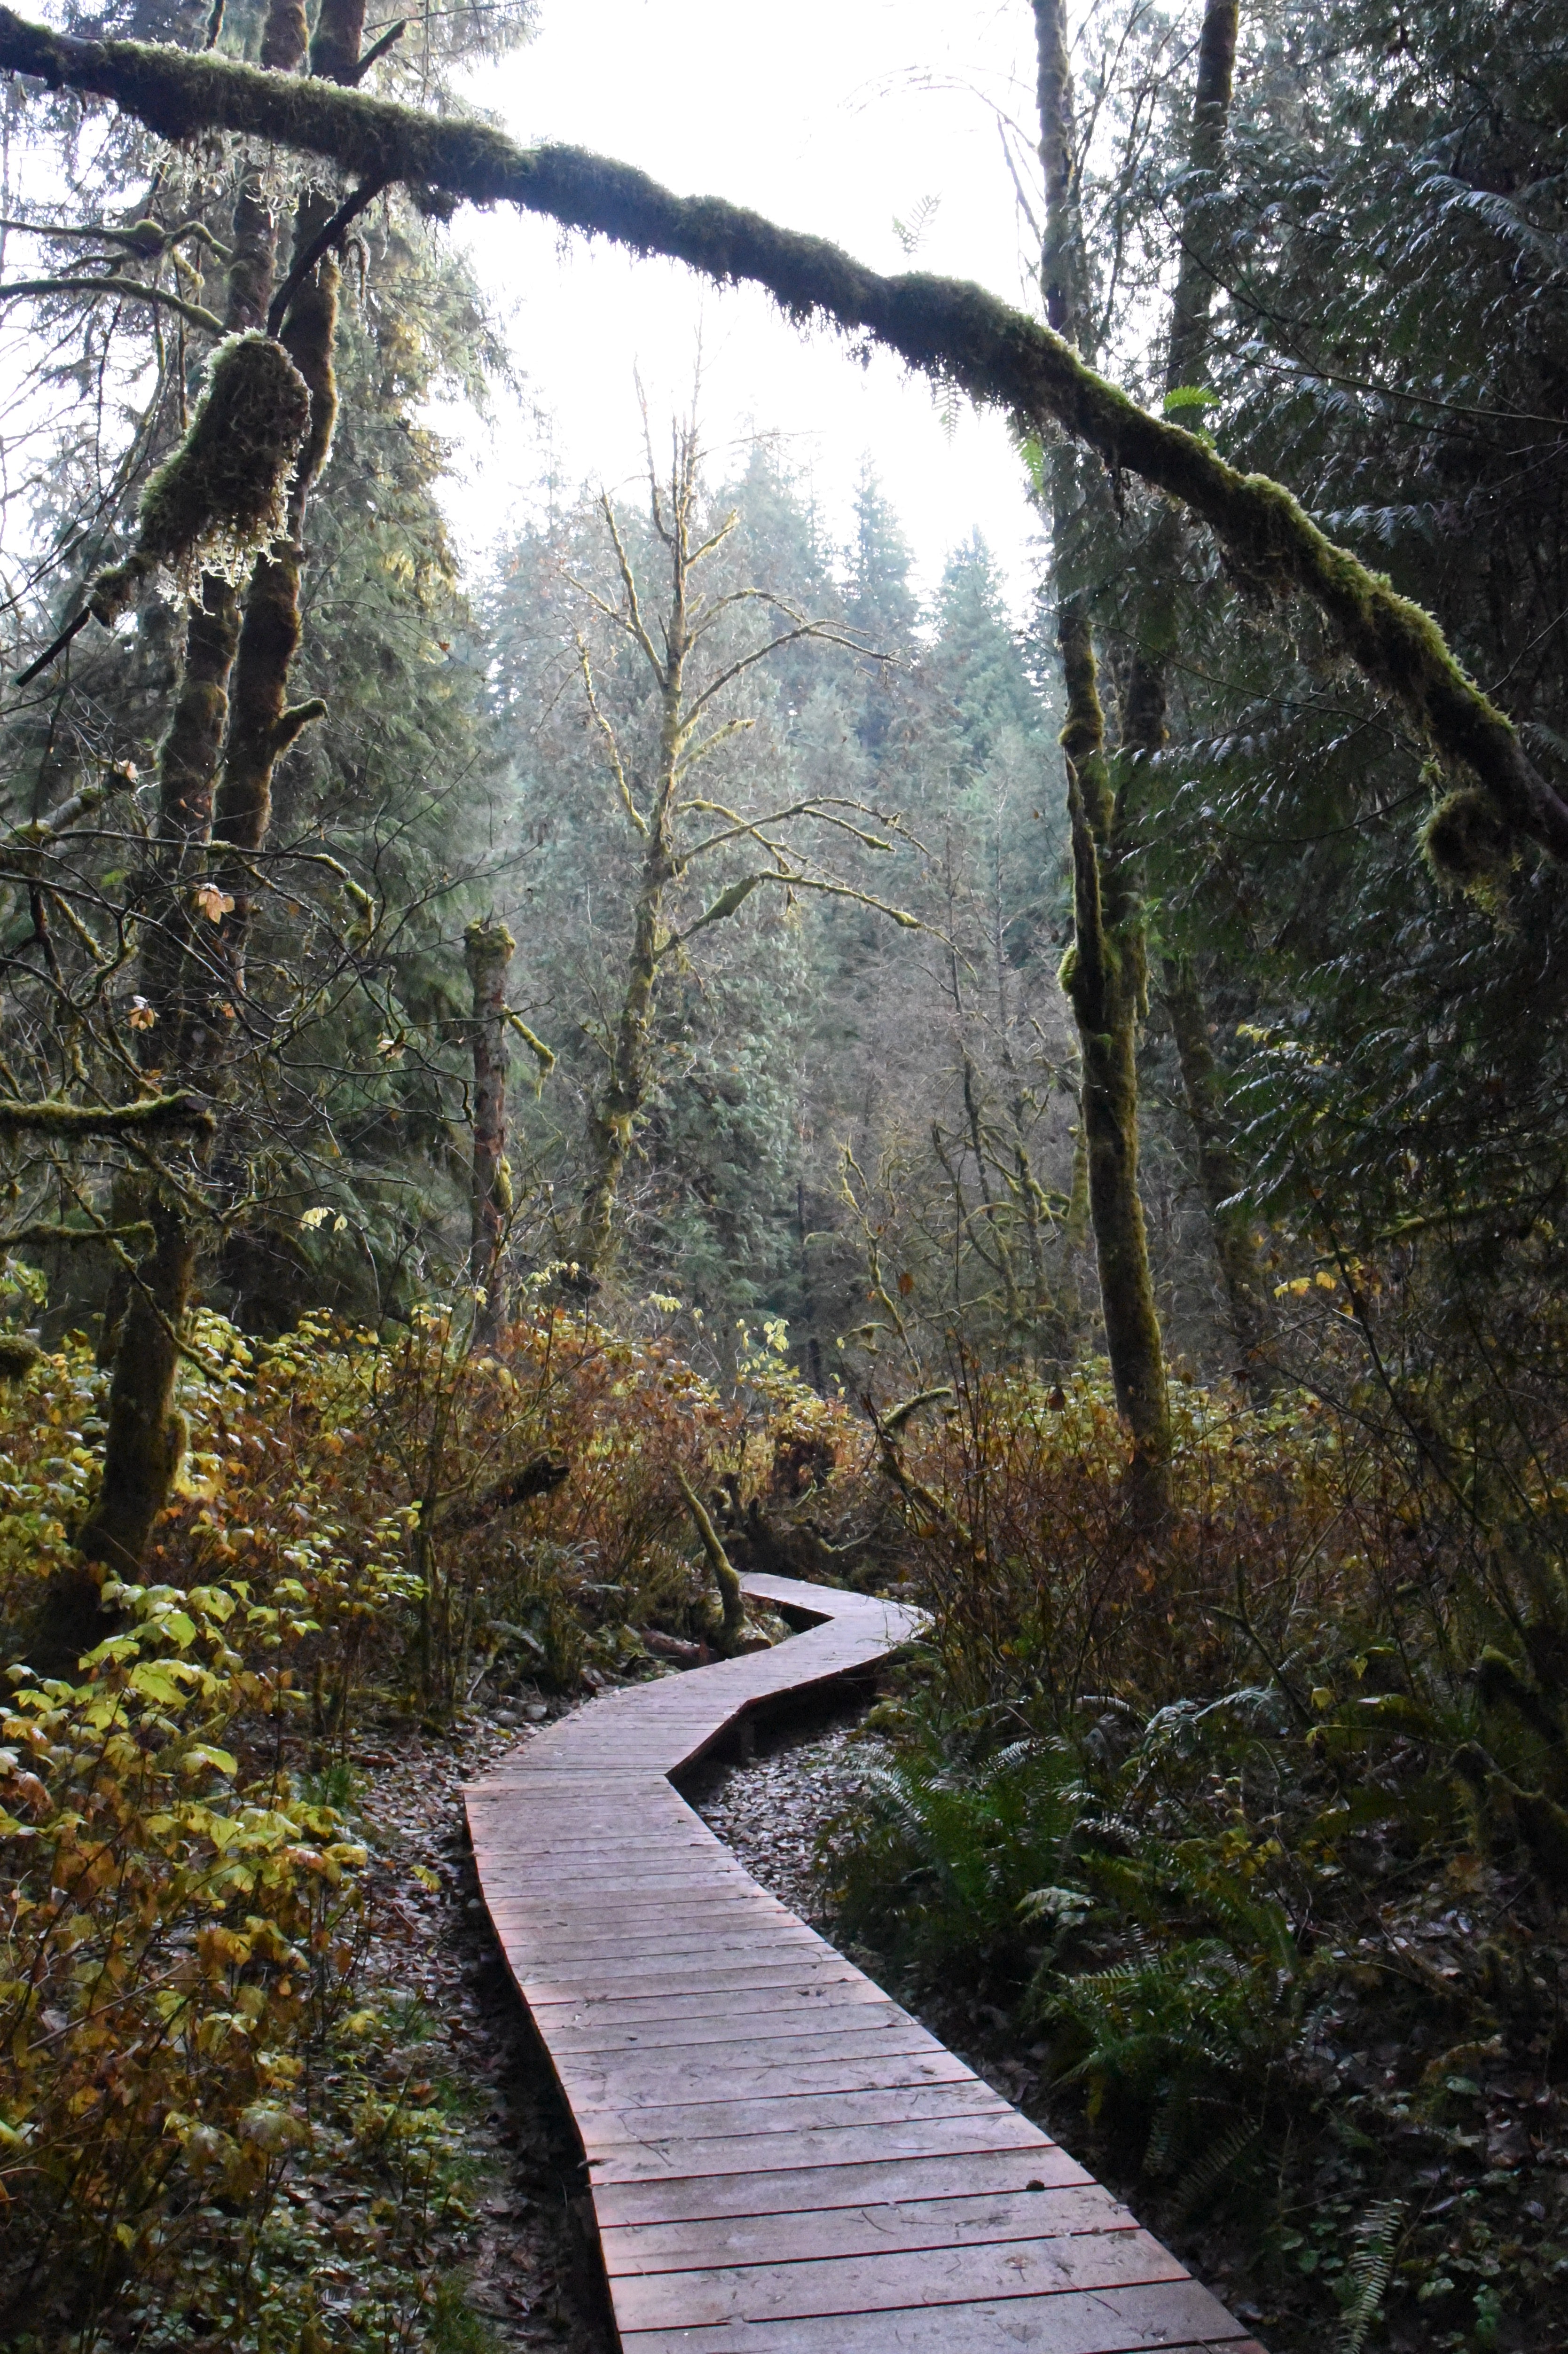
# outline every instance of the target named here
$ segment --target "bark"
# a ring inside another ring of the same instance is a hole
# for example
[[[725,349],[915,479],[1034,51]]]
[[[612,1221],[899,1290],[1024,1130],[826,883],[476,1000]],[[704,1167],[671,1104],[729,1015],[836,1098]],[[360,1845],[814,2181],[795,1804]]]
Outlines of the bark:
[[[255,857],[264,846],[270,821],[273,781],[278,764],[306,726],[325,713],[319,699],[289,705],[289,674],[301,636],[301,586],[304,559],[302,535],[310,493],[330,451],[337,405],[334,355],[340,279],[337,262],[324,254],[294,294],[280,338],[311,392],[311,426],[294,473],[284,537],[256,564],[247,593],[233,680],[229,730],[217,796],[213,835],[231,854],[219,866],[222,891],[235,902],[223,921],[220,946],[232,1004],[244,994],[246,958],[254,913],[252,885]],[[325,196],[313,191],[300,201],[293,235],[296,254],[309,247],[332,209]]]
[[[611,1256],[616,1203],[639,1117],[652,1089],[650,1050],[666,892],[679,873],[668,837],[668,795],[662,791],[652,820],[635,910],[633,941],[608,1080],[589,1115],[587,1141],[589,1172],[584,1192],[575,1257],[581,1276],[601,1278]]]
[[[1065,754],[1073,863],[1074,940],[1060,976],[1076,1021],[1081,1062],[1080,1123],[1106,1341],[1118,1406],[1134,1444],[1129,1491],[1139,1515],[1158,1517],[1167,1495],[1171,1430],[1167,1376],[1138,1182],[1139,1105],[1136,1045],[1147,992],[1146,927],[1135,864],[1125,842],[1105,759],[1104,724],[1086,599],[1059,591],[1057,631],[1066,697]],[[1037,0],[1035,14],[1040,58],[1041,146],[1048,197],[1043,281],[1064,335],[1083,334],[1083,284],[1062,263],[1079,250],[1071,81],[1067,68],[1065,0]],[[1050,468],[1054,560],[1060,583],[1080,505],[1070,455],[1058,445]]]
[[[1234,568],[1273,594],[1302,593],[1317,605],[1345,653],[1446,761],[1470,773],[1506,839],[1531,840],[1558,860],[1568,858],[1568,806],[1527,759],[1511,724],[1459,666],[1433,618],[1319,531],[1290,492],[1266,476],[1243,476],[1192,434],[1148,413],[1080,360],[1064,338],[971,284],[914,272],[889,279],[867,269],[825,240],[795,233],[718,198],[680,198],[635,169],[570,147],[522,148],[485,123],[428,115],[317,80],[278,77],[214,57],[122,41],[89,41],[53,32],[0,6],[0,68],[111,101],[161,135],[182,142],[224,128],[330,159],[379,187],[396,183],[485,206],[505,201],[641,252],[674,257],[724,285],[743,279],[765,286],[797,322],[821,317],[852,335],[863,333],[981,404],[1000,406],[1033,432],[1060,428],[1118,470],[1165,492],[1212,529]]]
[[[179,1331],[195,1273],[197,1246],[191,1222],[181,1209],[155,1200],[151,1211],[156,1238],[153,1253],[139,1266],[127,1301],[111,1388],[104,1472],[93,1514],[78,1537],[78,1551],[99,1575],[131,1580],[137,1575],[155,1518],[164,1507],[186,1440],[184,1418],[171,1407],[179,1359]]]
[[[230,584],[208,576],[187,628],[185,665],[171,722],[160,748],[157,879],[140,974],[154,1023],[138,1034],[146,1065],[160,1064],[208,1086],[226,1001],[224,942],[191,894],[211,842],[221,748],[232,744],[244,676],[244,631],[238,595]],[[197,1234],[185,1204],[154,1185],[127,1178],[116,1189],[115,1219],[148,1218],[154,1244],[132,1274],[118,1278],[106,1305],[102,1352],[114,1352],[109,1418],[99,1496],[77,1544],[89,1574],[61,1587],[53,1614],[90,1635],[87,1598],[106,1578],[135,1576],[183,1453],[185,1423],[174,1405],[183,1331],[198,1262]],[[275,270],[276,228],[260,172],[243,175],[235,211],[227,292],[227,325],[231,333],[264,330]],[[270,0],[260,51],[269,77],[293,77],[305,58],[307,34],[302,0]],[[311,433],[298,462],[302,470],[321,439],[316,380],[291,353],[312,395]],[[200,1114],[210,1136],[211,1113]]]
[[[493,917],[469,925],[465,934],[465,958],[472,989],[471,1042],[473,1086],[470,1278],[481,1298],[475,1320],[475,1339],[485,1345],[493,1343],[503,1321],[502,1258],[513,1212],[512,1177],[506,1156],[508,1054],[505,982],[516,942],[503,923]]]
[[[1192,960],[1179,956],[1163,960],[1161,995],[1172,1024],[1186,1106],[1197,1147],[1200,1187],[1223,1283],[1233,1337],[1253,1377],[1264,1377],[1256,1354],[1270,1321],[1249,1216],[1235,1202],[1242,1178],[1230,1145],[1220,1073],[1209,1043],[1208,1013]],[[1237,27],[1237,0],[1208,0],[1202,28],[1182,214],[1181,258],[1172,305],[1166,373],[1167,392],[1199,383],[1206,367],[1213,281],[1203,252],[1194,198],[1223,166],[1231,103]],[[1179,510],[1167,506],[1160,515],[1142,567],[1134,648],[1123,710],[1122,750],[1135,761],[1156,755],[1168,741],[1170,669],[1178,638],[1179,578],[1187,536]]]
[[[1143,914],[1123,856],[1101,856],[1113,836],[1115,808],[1103,751],[1104,725],[1086,614],[1070,603],[1059,617],[1059,637],[1067,691],[1068,725],[1065,732],[1073,862],[1075,938],[1061,975],[1077,1023],[1081,1058],[1080,1119],[1107,1344],[1118,1409],[1133,1438],[1131,1496],[1139,1517],[1158,1517],[1166,1499],[1171,1437],[1168,1384],[1138,1182],[1139,1141],[1136,1035],[1147,989]]]
[[[323,0],[309,52],[310,73],[350,87],[357,79],[363,38],[366,0]]]
[[[705,1505],[682,1472],[677,1469],[676,1477],[719,1591],[722,1612],[721,1645],[732,1648],[745,1633],[745,1606],[743,1587]]]

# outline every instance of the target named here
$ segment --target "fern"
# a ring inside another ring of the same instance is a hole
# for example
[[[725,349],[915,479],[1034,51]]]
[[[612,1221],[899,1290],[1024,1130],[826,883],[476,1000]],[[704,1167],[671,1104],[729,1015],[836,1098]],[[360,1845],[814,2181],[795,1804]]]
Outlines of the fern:
[[[941,196],[934,193],[923,196],[911,210],[907,222],[895,215],[892,225],[895,235],[906,257],[913,257],[917,250],[940,207]]]
[[[1373,2203],[1355,2228],[1354,2243],[1346,2272],[1346,2296],[1338,2354],[1361,2354],[1371,2331],[1381,2312],[1406,2210],[1404,2200],[1392,2200]]]

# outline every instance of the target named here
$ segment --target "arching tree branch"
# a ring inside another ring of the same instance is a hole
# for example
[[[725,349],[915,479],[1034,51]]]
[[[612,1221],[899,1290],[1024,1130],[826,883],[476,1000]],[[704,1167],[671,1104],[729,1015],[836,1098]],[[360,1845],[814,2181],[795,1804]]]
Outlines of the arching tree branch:
[[[207,55],[121,41],[80,41],[0,9],[0,67],[109,101],[172,141],[225,129],[330,159],[366,183],[401,184],[486,206],[506,201],[641,252],[675,257],[720,283],[748,281],[766,286],[791,318],[826,317],[845,332],[868,334],[920,371],[1010,413],[1030,431],[1056,427],[1172,497],[1210,527],[1234,567],[1254,583],[1309,598],[1365,678],[1401,706],[1417,731],[1452,769],[1469,772],[1506,831],[1568,861],[1568,807],[1526,758],[1512,725],[1464,672],[1431,616],[1320,532],[1287,488],[1265,476],[1244,476],[1192,435],[1147,412],[1079,360],[1062,338],[974,284],[916,273],[884,277],[822,239],[799,234],[717,198],[680,198],[636,169],[570,147],[522,148],[485,123],[430,116],[319,80],[279,76]]]

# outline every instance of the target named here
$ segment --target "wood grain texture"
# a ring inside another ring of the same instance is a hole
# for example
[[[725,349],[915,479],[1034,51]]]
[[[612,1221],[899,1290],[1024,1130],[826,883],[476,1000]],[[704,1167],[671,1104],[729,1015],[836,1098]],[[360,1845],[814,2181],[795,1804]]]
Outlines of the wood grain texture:
[[[549,2053],[581,2135],[617,2326],[630,2354],[1264,2354],[1237,2322],[1079,2166],[744,1871],[683,1800],[669,1778],[726,1740],[748,1710],[864,1676],[918,1631],[916,1613],[874,1599],[765,1576],[746,1585],[810,1630],[771,1649],[604,1696],[521,1744],[465,1796],[482,1891],[508,1965]]]

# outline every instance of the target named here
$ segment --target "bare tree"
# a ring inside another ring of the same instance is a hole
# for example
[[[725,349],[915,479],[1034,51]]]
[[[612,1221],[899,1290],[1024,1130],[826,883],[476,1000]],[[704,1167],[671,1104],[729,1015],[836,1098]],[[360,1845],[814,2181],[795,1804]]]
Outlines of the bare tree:
[[[662,482],[649,454],[650,522],[653,543],[667,562],[667,590],[656,610],[651,607],[620,520],[608,493],[599,502],[618,584],[608,595],[582,579],[574,583],[600,622],[628,641],[653,680],[654,726],[648,785],[601,696],[588,637],[578,633],[577,656],[586,699],[628,822],[641,846],[624,989],[614,1031],[606,1043],[607,1075],[589,1109],[586,1142],[587,1170],[573,1256],[581,1278],[600,1278],[611,1255],[616,1203],[638,1121],[652,1092],[652,1036],[661,975],[699,931],[735,916],[761,886],[853,899],[911,928],[916,919],[823,868],[800,840],[804,828],[824,828],[874,852],[892,853],[895,822],[848,798],[813,793],[756,811],[701,792],[696,772],[756,724],[744,713],[721,716],[736,683],[786,647],[807,641],[869,652],[856,639],[826,620],[808,618],[773,592],[747,584],[705,591],[705,572],[737,526],[737,514],[704,519],[698,427],[691,418],[674,428],[669,474]],[[706,905],[681,921],[680,891],[698,864],[733,865],[747,863]],[[751,615],[763,615],[767,634],[747,639]]]

